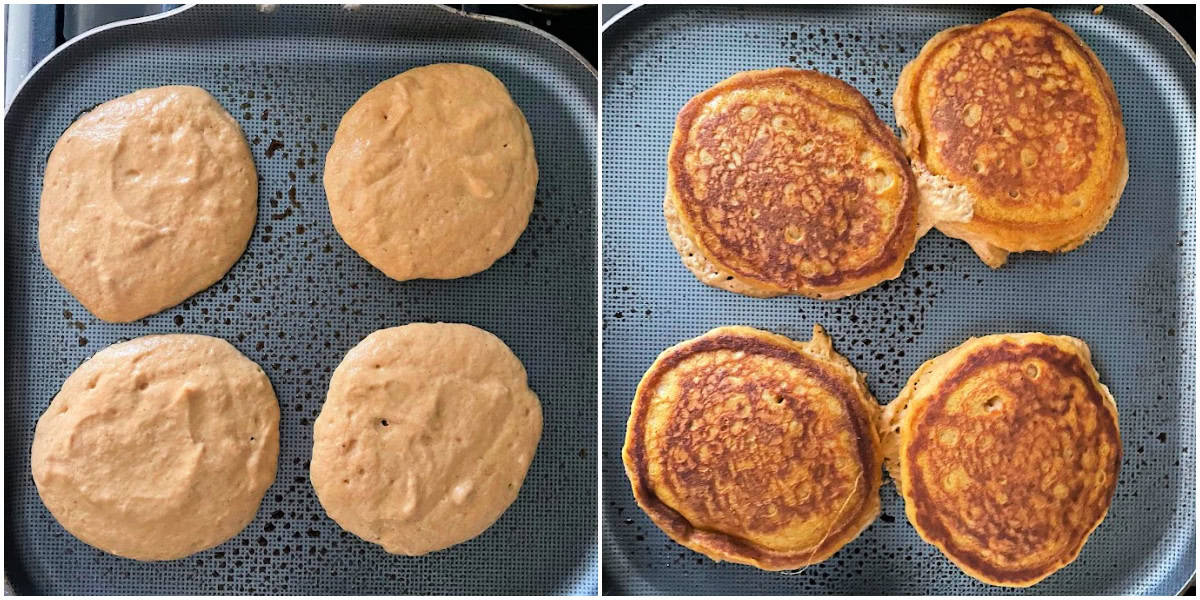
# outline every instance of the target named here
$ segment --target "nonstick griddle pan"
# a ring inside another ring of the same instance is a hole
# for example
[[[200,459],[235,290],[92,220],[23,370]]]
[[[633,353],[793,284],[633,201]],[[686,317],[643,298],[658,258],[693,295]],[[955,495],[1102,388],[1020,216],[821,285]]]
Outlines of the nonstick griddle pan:
[[[703,286],[682,264],[667,235],[662,215],[666,155],[677,111],[689,98],[736,72],[782,66],[817,69],[853,84],[870,100],[883,122],[894,123],[891,98],[901,69],[933,34],[952,26],[983,21],[1013,7],[848,5],[844,6],[646,6],[633,9],[608,24],[603,36],[603,409],[602,504],[604,593],[645,594],[1175,594],[1195,571],[1195,330],[1194,326],[1195,182],[1195,63],[1190,51],[1150,14],[1134,6],[1107,6],[1097,15],[1089,5],[1047,9],[1076,30],[1100,58],[1113,79],[1123,109],[1131,168],[1128,185],[1108,229],[1072,253],[1015,253],[1001,270],[989,270],[964,243],[933,232],[920,240],[901,277],[844,300],[824,302],[795,297],[759,300]],[[631,400],[640,377],[661,350],[720,325],[745,324],[807,341],[814,322],[826,326],[840,352],[867,374],[867,383],[880,402],[891,401],[919,364],[974,336],[998,332],[1043,331],[1080,337],[1090,343],[1098,370],[1118,401],[1125,457],[1111,510],[1075,562],[1027,591],[990,587],[967,576],[915,534],[893,485],[884,483],[882,516],[863,535],[825,562],[796,573],[770,573],[735,564],[718,564],[669,540],[634,503],[620,455]]]
[[[30,74],[5,117],[6,320],[5,329],[5,571],[16,592],[56,594],[512,594],[595,593],[597,586],[596,514],[595,75],[572,51],[546,35],[513,22],[476,18],[435,6],[340,7],[283,5],[267,15],[253,5],[205,6],[102,28],[62,48]],[[231,541],[183,560],[143,564],[109,555],[81,543],[60,527],[39,500],[30,474],[29,453],[35,423],[63,381],[81,361],[113,342],[151,333],[194,332],[225,338],[265,369],[282,405],[279,471],[253,522]],[[331,372],[347,350],[376,329],[417,321],[467,322],[491,331],[505,341],[523,362],[544,408],[544,434],[519,497],[495,525],[475,540],[419,558],[394,556],[341,530],[321,509],[308,480],[313,420],[322,405]],[[93,317],[64,290],[41,263],[37,245],[37,212],[45,160],[57,138],[81,111],[136,89],[170,84],[194,84],[209,90],[239,122],[249,140],[260,178],[258,221],[247,251],[222,281],[180,305],[132,324],[106,324]],[[345,245],[332,227],[321,181],[326,152],[344,110],[376,83],[410,68],[434,62],[464,62],[487,68],[505,83],[531,126],[541,174],[531,222],[512,252],[483,273],[459,280],[392,282]]]

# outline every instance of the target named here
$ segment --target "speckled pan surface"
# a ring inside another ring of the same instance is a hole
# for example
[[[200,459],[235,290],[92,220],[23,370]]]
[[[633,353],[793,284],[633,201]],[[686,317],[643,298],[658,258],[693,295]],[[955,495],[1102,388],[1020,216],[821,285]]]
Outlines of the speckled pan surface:
[[[886,123],[895,124],[890,99],[901,69],[931,36],[950,26],[981,21],[1005,11],[1000,7],[918,7],[861,5],[833,7],[641,7],[608,26],[603,39],[603,407],[602,508],[605,593],[670,594],[1174,594],[1195,571],[1195,388],[1194,265],[1195,243],[1195,62],[1171,34],[1134,6],[1108,6],[1097,16],[1089,6],[1048,8],[1092,46],[1113,78],[1124,112],[1131,169],[1128,187],[1108,228],[1078,250],[1062,255],[1019,253],[1001,270],[990,271],[963,243],[934,232],[920,240],[901,277],[849,298],[828,303],[800,298],[752,299],[704,286],[682,265],[667,236],[661,210],[665,181],[665,158],[677,110],[692,96],[737,71],[783,66],[820,69],[858,87]],[[973,335],[1037,330],[1080,337],[1090,343],[1096,366],[1117,399],[1126,454],[1111,511],[1075,562],[1027,591],[990,587],[965,576],[908,525],[901,500],[889,482],[882,491],[883,516],[860,537],[824,563],[793,574],[764,572],[745,566],[713,562],[670,541],[636,506],[619,457],[631,400],[639,378],[662,349],[723,324],[747,325],[806,340],[814,322],[826,326],[839,351],[865,372],[872,392],[883,402],[893,399],[915,368]]]
[[[351,13],[334,6],[282,6],[269,16],[246,6],[197,6],[151,21],[108,29],[69,46],[32,75],[5,118],[6,303],[5,504],[5,572],[18,592],[61,594],[346,594],[522,594],[595,593],[598,581],[596,540],[595,163],[596,79],[587,67],[554,41],[524,28],[466,17],[434,6],[366,7]],[[224,337],[266,370],[282,406],[279,472],[253,523],[231,541],[183,560],[152,564],[123,560],[88,547],[63,531],[39,501],[28,466],[35,421],[73,368],[93,353],[121,339],[176,331]],[[469,322],[501,337],[523,362],[544,409],[544,433],[522,491],[510,509],[482,536],[448,550],[416,558],[393,556],[344,532],[324,514],[307,479],[313,421],[323,402],[331,371],[352,346],[375,329],[416,321]],[[196,84],[210,90],[244,128],[261,178],[258,221],[247,251],[223,280],[181,305],[129,325],[104,324],[90,315],[50,276],[37,253],[36,216],[44,162],[55,141],[77,114],[100,102],[141,88],[166,84]],[[458,280],[394,282],[370,266],[344,244],[332,227],[321,183],[324,157],[342,113],[374,83],[416,66],[435,62],[466,62],[486,68],[503,80],[531,126],[541,173],[532,220],[513,251],[482,274]]]

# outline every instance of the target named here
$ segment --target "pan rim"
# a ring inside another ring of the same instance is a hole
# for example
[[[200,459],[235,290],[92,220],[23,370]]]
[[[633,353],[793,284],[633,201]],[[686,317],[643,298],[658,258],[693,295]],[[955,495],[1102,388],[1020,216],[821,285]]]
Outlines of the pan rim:
[[[39,61],[25,76],[17,87],[10,102],[5,106],[4,117],[6,121],[11,109],[34,76],[40,72],[48,63],[65,50],[90,37],[113,29],[142,24],[173,17],[203,5],[196,3],[190,3],[158,14],[121,20],[96,27],[65,42],[53,50]],[[470,13],[441,4],[429,5],[461,17],[514,27],[537,34],[563,49],[590,72],[593,77],[598,79],[598,70],[588,63],[577,51],[555,36],[531,25],[522,22],[500,17]]]

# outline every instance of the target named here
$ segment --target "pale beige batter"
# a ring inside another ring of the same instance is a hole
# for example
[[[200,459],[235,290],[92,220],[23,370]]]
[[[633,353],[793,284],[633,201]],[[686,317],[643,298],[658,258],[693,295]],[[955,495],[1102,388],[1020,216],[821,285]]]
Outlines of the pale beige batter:
[[[538,444],[542,427],[541,404],[527,385],[525,371],[519,360],[500,339],[481,329],[465,324],[417,323],[374,332],[349,351],[332,376],[327,399],[315,423],[311,476],[318,498],[330,517],[346,530],[395,554],[420,555],[474,538],[492,525],[515,499]]]
[[[58,140],[46,165],[39,217],[39,242],[44,263],[65,288],[99,319],[116,322],[133,321],[171,307],[218,281],[245,251],[257,214],[257,177],[251,154],[238,124],[209,93],[194,86],[169,86],[141,90],[99,105],[73,123]]]
[[[224,340],[200,335],[150,335],[110,346],[83,363],[66,381],[38,422],[32,446],[32,474],[43,503],[66,530],[84,542],[112,554],[144,561],[178,559],[217,545],[239,533],[254,517],[263,495],[274,480],[279,446],[279,408],[269,380],[259,367]]]
[[[436,64],[412,69],[383,82],[364,94],[343,116],[325,161],[324,184],[334,226],[350,248],[388,276],[399,281],[421,278],[446,279],[468,276],[484,270],[510,251],[525,228],[531,215],[538,174],[530,128],[501,81],[482,68],[461,64]]]

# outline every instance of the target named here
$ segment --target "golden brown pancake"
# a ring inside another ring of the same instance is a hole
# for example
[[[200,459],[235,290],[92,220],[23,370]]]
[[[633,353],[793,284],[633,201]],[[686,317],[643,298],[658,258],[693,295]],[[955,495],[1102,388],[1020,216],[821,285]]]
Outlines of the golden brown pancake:
[[[1034,584],[1075,560],[1091,532],[1104,520],[1115,489],[1122,450],[1115,403],[1106,386],[1100,383],[1085,342],[1071,337],[1030,333],[991,335],[973,339],[921,366],[896,400],[885,409],[881,423],[881,439],[888,469],[905,499],[908,519],[926,541],[936,546],[968,575],[992,585],[1023,587]]]
[[[1129,175],[1121,111],[1113,84],[1098,58],[1071,29],[1043,11],[1020,8],[978,25],[954,27],[935,35],[903,70],[893,100],[905,152],[911,158],[921,197],[919,236],[934,226],[948,236],[965,240],[985,263],[994,268],[1004,265],[1010,252],[1072,250],[1103,229],[1111,218]]]
[[[669,235],[687,267],[708,285],[760,298],[794,293],[824,300],[855,294],[899,274],[916,240],[916,189],[914,177],[894,135],[876,116],[869,102],[850,85],[818,72],[781,68],[739,73],[691,99],[679,113],[668,157],[668,179],[664,209]]]
[[[665,350],[642,378],[632,408],[622,457],[637,501],[653,522],[677,542],[715,560],[742,563],[768,570],[794,569],[823,561],[861,533],[880,513],[881,456],[875,425],[879,407],[867,389],[862,375],[832,349],[830,338],[818,324],[807,344],[748,327],[721,327]]]

